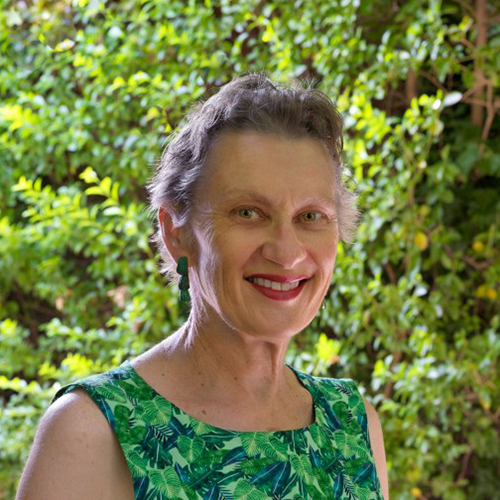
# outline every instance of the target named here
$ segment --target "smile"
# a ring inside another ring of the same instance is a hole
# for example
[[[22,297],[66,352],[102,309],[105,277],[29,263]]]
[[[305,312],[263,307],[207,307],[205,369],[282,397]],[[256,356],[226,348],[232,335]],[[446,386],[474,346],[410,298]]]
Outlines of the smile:
[[[252,286],[258,292],[270,299],[283,301],[295,299],[301,292],[305,284],[308,280],[306,279],[290,283],[280,283],[261,278],[245,278]]]
[[[261,278],[248,278],[246,279],[252,283],[255,283],[266,288],[270,288],[274,290],[287,291],[297,288],[300,284],[300,280],[293,283],[281,283]]]

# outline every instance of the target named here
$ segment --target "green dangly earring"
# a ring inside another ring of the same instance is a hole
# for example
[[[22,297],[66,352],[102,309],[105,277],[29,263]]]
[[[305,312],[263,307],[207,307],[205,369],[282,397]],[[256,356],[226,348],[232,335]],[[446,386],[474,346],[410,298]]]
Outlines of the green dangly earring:
[[[177,272],[182,276],[179,283],[180,293],[180,301],[185,302],[190,302],[189,286],[188,267],[187,257],[183,256],[179,258],[177,268]]]

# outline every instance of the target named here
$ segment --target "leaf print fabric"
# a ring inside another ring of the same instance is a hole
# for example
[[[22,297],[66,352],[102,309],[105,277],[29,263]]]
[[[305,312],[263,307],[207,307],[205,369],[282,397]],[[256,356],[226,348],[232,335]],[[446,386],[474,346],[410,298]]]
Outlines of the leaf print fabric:
[[[122,365],[107,372],[90,376],[63,387],[57,392],[52,402],[75,388],[84,388],[102,411],[117,436],[124,453],[134,485],[134,498],[138,500],[304,500],[383,500],[369,439],[366,413],[360,393],[352,380],[314,377],[288,366],[312,395],[315,411],[315,422],[307,427],[293,430],[261,432],[247,432],[222,429],[202,422],[190,416],[164,398],[143,380],[127,359]]]

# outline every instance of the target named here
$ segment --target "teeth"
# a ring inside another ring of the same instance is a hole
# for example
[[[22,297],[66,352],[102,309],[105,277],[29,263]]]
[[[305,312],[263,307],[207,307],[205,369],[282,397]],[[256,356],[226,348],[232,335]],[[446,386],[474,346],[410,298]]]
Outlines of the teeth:
[[[300,283],[300,280],[292,283],[280,283],[271,281],[266,279],[258,278],[246,278],[251,282],[267,288],[271,288],[278,291],[288,291],[294,289],[298,287]]]

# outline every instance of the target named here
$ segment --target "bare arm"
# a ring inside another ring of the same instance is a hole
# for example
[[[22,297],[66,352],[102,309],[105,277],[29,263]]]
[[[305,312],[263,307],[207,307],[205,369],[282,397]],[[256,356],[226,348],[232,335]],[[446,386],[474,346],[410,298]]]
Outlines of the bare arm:
[[[117,438],[105,418],[92,400],[83,389],[76,389],[53,403],[41,419],[31,451],[19,484],[16,500],[87,500],[91,498],[97,500],[133,499],[133,487],[131,477],[122,451]]]
[[[378,415],[373,405],[363,398],[367,416],[369,433],[371,445],[373,451],[377,472],[381,486],[382,492],[385,500],[389,500],[389,494],[387,468],[382,428]]]

